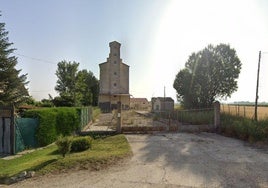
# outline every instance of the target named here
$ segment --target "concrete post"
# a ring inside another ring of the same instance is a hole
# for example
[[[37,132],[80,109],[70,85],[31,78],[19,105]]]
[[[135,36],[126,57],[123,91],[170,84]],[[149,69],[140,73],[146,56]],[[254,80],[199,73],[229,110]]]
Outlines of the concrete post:
[[[121,110],[121,102],[120,100],[117,104],[117,125],[116,132],[120,134],[121,132],[122,117]]]
[[[215,103],[214,101],[214,125],[216,132],[219,132],[220,130],[220,104],[217,100]]]

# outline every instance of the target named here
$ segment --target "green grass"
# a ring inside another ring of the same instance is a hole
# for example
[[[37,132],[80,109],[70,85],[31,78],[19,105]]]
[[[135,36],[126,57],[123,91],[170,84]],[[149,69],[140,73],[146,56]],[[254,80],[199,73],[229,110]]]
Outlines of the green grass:
[[[241,139],[246,141],[253,142],[268,142],[268,119],[262,120],[260,120],[257,122],[253,120],[248,118],[240,117],[224,113],[221,113],[221,132],[226,135],[229,136]]]
[[[182,122],[183,123],[188,123],[198,125],[206,124],[210,124],[210,125],[214,123],[214,111],[212,110],[206,110],[202,111],[194,110],[193,111],[189,110],[190,111],[184,110],[186,111],[178,111],[180,112],[179,115],[178,120]]]
[[[131,149],[128,142],[124,135],[117,135],[99,139],[93,140],[92,145],[92,149],[81,152],[67,154],[65,158],[60,155],[57,150],[57,146],[53,144],[47,147],[24,155],[20,157],[9,160],[0,159],[0,180],[6,178],[11,177],[23,171],[27,171],[32,170],[37,171],[37,174],[43,174],[48,173],[59,172],[64,171],[70,169],[93,169],[97,170],[105,167],[108,165],[113,164],[117,161],[131,155],[132,154]]]
[[[197,125],[208,124],[210,125],[214,123],[214,113],[213,109],[202,109],[200,110],[175,110],[170,114],[166,113],[162,113],[156,114],[155,113],[154,120],[158,120],[160,118],[166,118],[166,119],[170,118],[174,120],[176,120],[182,123],[187,123]]]
[[[100,108],[96,107],[94,107],[93,110],[93,122],[95,122],[97,118],[98,118],[101,113],[101,112]]]
[[[54,154],[57,150],[57,149],[56,145],[51,145],[47,147],[46,148],[37,150],[31,153],[26,154],[20,157],[9,160],[0,159],[0,178],[9,177],[13,176],[23,171],[33,170],[37,170],[41,168],[47,164],[57,160],[59,155],[54,155]]]

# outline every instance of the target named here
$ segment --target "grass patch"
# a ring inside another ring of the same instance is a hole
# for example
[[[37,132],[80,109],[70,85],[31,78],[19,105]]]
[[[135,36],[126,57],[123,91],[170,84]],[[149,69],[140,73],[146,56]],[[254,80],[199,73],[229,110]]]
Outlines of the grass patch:
[[[210,125],[214,123],[214,110],[212,109],[195,109],[191,110],[174,110],[173,112],[169,113],[165,112],[159,113],[155,113],[154,120],[158,120],[161,118],[167,119],[171,118],[170,119],[178,121],[184,124],[188,124],[199,125],[207,124]]]
[[[93,122],[97,121],[95,120],[98,119],[98,118],[101,113],[101,112],[100,108],[96,107],[94,107],[93,110],[93,120],[92,118]]]
[[[23,155],[20,157],[8,160],[2,159],[0,159],[0,179],[8,177],[11,177],[23,171],[34,170],[38,170],[52,162],[58,160],[59,156],[57,153],[55,156],[57,149],[56,145],[53,144],[45,148],[34,151],[34,152]]]
[[[224,113],[221,113],[221,130],[223,134],[243,140],[251,142],[268,142],[268,119],[264,120],[255,121],[251,119],[232,115]]]
[[[57,150],[57,146],[53,144],[47,147],[24,155],[20,157],[9,160],[0,159],[0,180],[6,178],[11,177],[23,171],[27,171],[32,170],[37,171],[37,174],[41,174],[59,172],[65,171],[69,169],[93,169],[98,170],[107,166],[108,165],[116,163],[119,160],[132,155],[131,149],[128,142],[124,135],[117,135],[100,139],[92,140],[92,149],[81,152],[67,154],[64,159]]]

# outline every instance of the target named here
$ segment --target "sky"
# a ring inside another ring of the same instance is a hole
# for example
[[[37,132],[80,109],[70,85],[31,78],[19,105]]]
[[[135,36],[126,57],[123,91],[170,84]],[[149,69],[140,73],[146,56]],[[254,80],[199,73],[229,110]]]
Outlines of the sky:
[[[166,95],[176,99],[176,92],[172,86],[176,75],[184,66],[191,53],[200,51],[210,44],[216,45],[222,43],[228,44],[235,49],[242,63],[242,67],[238,82],[238,90],[229,98],[219,100],[223,102],[246,101],[255,101],[256,90],[257,70],[259,51],[262,51],[260,73],[259,101],[268,101],[268,0],[262,0],[148,0],[56,0],[37,1],[33,0],[0,0],[0,9],[1,13],[0,22],[5,22],[10,42],[14,43],[12,47],[17,49],[14,54],[18,59],[17,69],[22,69],[21,73],[28,73],[28,86],[30,95],[37,100],[48,98],[48,93],[54,97],[59,94],[54,90],[57,78],[55,74],[57,67],[57,63],[63,60],[80,62],[79,69],[88,69],[99,79],[99,64],[105,62],[109,54],[109,42],[114,41],[121,43],[121,59],[130,66],[130,94],[134,97],[145,97],[149,100],[153,97],[164,96],[164,87]]]

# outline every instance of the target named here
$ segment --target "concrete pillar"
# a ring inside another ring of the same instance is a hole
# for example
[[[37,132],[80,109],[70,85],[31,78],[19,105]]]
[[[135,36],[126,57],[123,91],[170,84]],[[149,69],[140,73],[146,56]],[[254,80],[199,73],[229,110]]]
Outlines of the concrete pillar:
[[[215,103],[214,101],[214,125],[216,132],[219,132],[220,130],[220,102],[216,101]]]
[[[121,132],[122,118],[121,107],[122,109],[121,102],[120,100],[117,104],[117,125],[116,132],[120,134]]]

